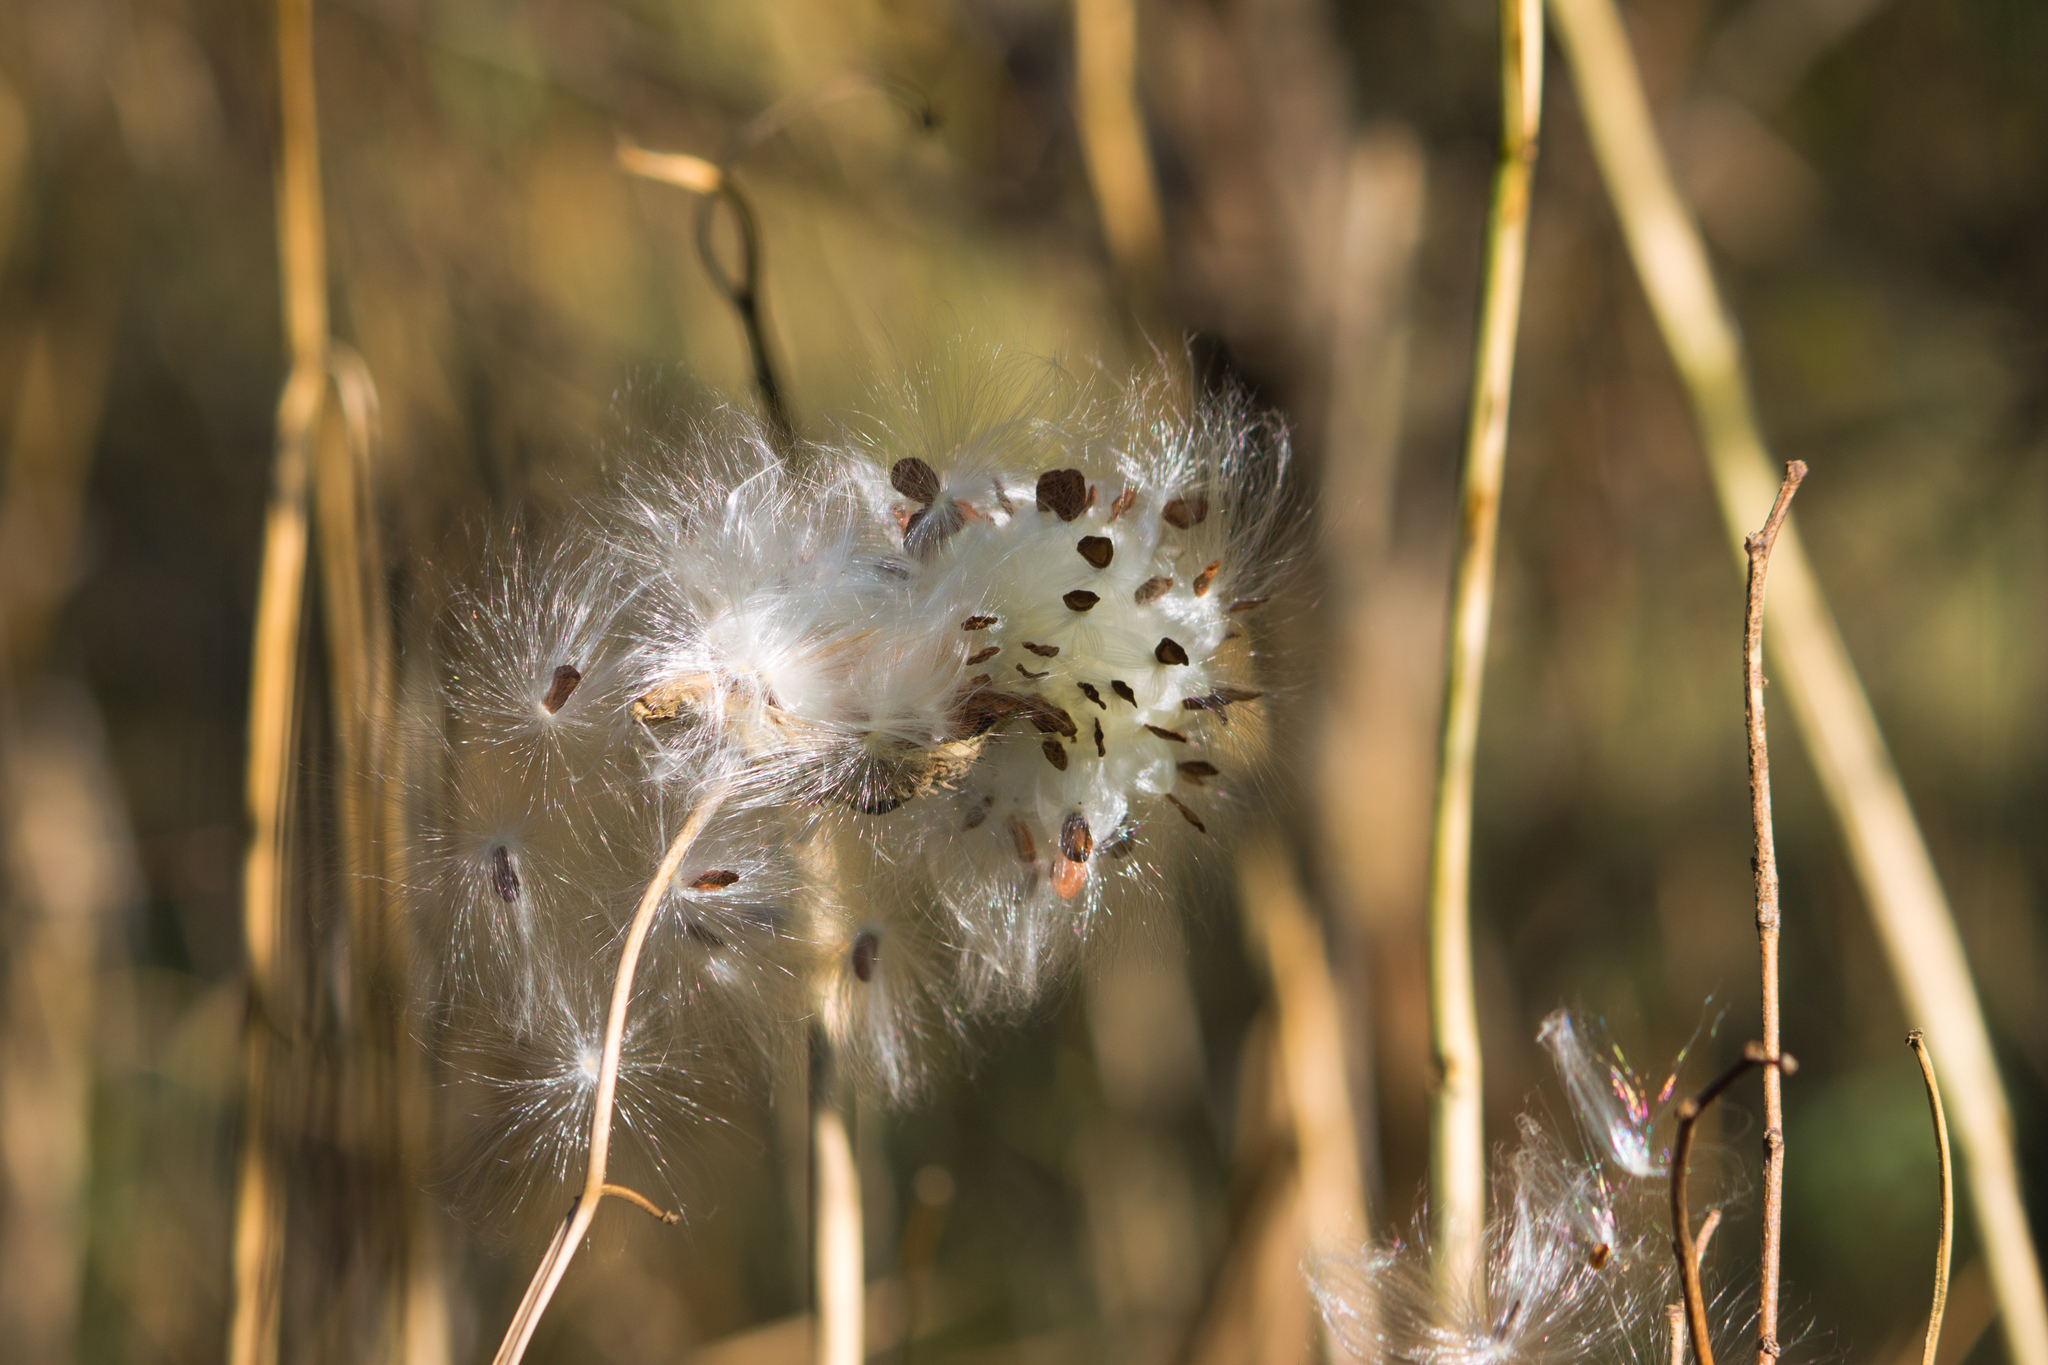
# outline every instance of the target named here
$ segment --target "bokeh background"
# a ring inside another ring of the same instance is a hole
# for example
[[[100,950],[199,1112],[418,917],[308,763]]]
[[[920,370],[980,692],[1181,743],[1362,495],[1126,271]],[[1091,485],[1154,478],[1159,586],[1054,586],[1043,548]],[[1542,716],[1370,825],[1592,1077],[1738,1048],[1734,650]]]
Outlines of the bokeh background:
[[[697,258],[694,197],[620,173],[616,141],[721,157],[764,110],[809,101],[736,162],[759,211],[768,328],[800,430],[823,435],[879,381],[969,342],[1240,384],[1288,417],[1314,508],[1291,623],[1274,811],[1340,988],[1343,1067],[1371,1224],[1399,1231],[1419,1202],[1428,1077],[1420,920],[1444,601],[1496,107],[1494,11],[1480,0],[336,0],[315,10],[334,333],[361,351],[382,406],[373,475],[402,656],[492,527],[545,526],[604,484],[654,417],[754,401],[743,332]],[[204,0],[13,0],[0,8],[0,808],[7,836],[0,893],[0,1353],[15,1361],[215,1361],[224,1348],[244,980],[238,892],[249,640],[282,349],[273,185],[279,107],[271,7]],[[2001,0],[1661,0],[1626,12],[1666,141],[1743,330],[1774,453],[1813,466],[1797,514],[1950,891],[2010,1088],[2036,1228],[2048,1232],[2048,705],[2048,9]],[[1476,906],[1490,1129],[1505,1142],[1521,1109],[1566,1112],[1533,1034],[1560,1003],[1601,1016],[1647,1070],[1699,1033],[1697,1077],[1753,1032],[1756,1003],[1738,666],[1741,597],[1687,409],[1618,239],[1561,61],[1552,59],[1478,781]],[[1295,1361],[1318,1349],[1297,1269],[1306,1245],[1286,1113],[1274,1113],[1271,980],[1223,874],[1185,883],[1183,918],[1019,1028],[975,1035],[965,1065],[912,1111],[859,1116],[870,1274],[912,1293],[909,1358],[936,1361]],[[462,1087],[418,1025],[403,969],[360,991],[320,796],[334,773],[310,695],[295,873],[285,1359],[471,1361],[490,1350],[558,1209],[507,1211],[450,1176],[465,1135]],[[1934,1165],[1899,1001],[1793,729],[1781,721],[1775,751],[1786,928],[1791,1316],[1814,1324],[1805,1354],[1881,1365],[1916,1358],[1934,1231]],[[800,1082],[735,1097],[672,1162],[685,1228],[607,1213],[535,1345],[540,1360],[803,1360]],[[2004,1358],[1965,1212],[1944,1365]],[[366,1047],[402,1049],[417,1144],[354,1112]],[[1754,1095],[1719,1119],[1729,1167],[1756,1150]],[[879,88],[917,91],[937,115],[929,127]],[[1750,1255],[1739,1219],[1716,1255]]]

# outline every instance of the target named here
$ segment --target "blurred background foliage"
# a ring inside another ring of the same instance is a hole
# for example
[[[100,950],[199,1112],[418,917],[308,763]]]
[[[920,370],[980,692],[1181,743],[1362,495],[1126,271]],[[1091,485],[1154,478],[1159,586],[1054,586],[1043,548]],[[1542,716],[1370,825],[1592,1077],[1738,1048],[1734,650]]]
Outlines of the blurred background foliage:
[[[1428,1079],[1421,913],[1443,606],[1495,110],[1493,7],[1470,0],[336,0],[315,10],[334,329],[365,357],[382,405],[374,478],[407,654],[491,527],[549,524],[674,414],[753,400],[743,334],[695,255],[696,200],[617,169],[616,141],[717,157],[784,101],[803,110],[738,160],[764,238],[765,312],[800,429],[826,435],[875,382],[969,341],[1126,369],[1162,355],[1287,413],[1317,520],[1291,622],[1275,812],[1330,948],[1371,1224],[1398,1231],[1418,1202]],[[242,1017],[238,874],[248,638],[282,351],[272,182],[278,115],[270,8],[205,0],[15,0],[0,9],[0,582],[7,852],[0,892],[0,1337],[13,1361],[208,1361],[222,1351]],[[2010,1085],[2037,1228],[2048,1227],[2048,838],[2048,536],[2048,9],[2004,0],[1659,0],[1627,14],[1666,139],[1742,324],[1775,453],[1813,466],[1798,516],[1950,889]],[[1756,1005],[1737,648],[1741,600],[1687,410],[1627,262],[1559,64],[1548,91],[1479,776],[1476,905],[1491,1128],[1504,1141],[1524,1104],[1564,1116],[1533,1032],[1560,1002],[1603,1015],[1647,1070],[1727,1010],[1694,1074],[1749,1035]],[[1316,1348],[1299,1279],[1303,1219],[1286,1204],[1288,1121],[1273,1112],[1270,987],[1221,874],[1185,882],[1186,918],[1021,1029],[975,1036],[969,1066],[911,1112],[860,1115],[871,1276],[909,1286],[918,1360],[1295,1361]],[[495,1213],[453,1174],[464,1109],[439,1063],[417,1066],[424,1149],[387,1141],[349,1109],[365,1026],[320,797],[332,753],[308,704],[295,923],[285,1359],[476,1360],[496,1337],[557,1208]],[[1918,1349],[1933,1228],[1933,1160],[1898,999],[1796,738],[1776,729],[1791,1048],[1788,1268],[1809,1354],[1886,1364]],[[547,1360],[802,1360],[802,1085],[741,1097],[672,1163],[685,1229],[607,1214],[535,1346]],[[1965,1214],[1945,1364],[2002,1355]],[[1731,1167],[1755,1152],[1755,1105],[1718,1116]],[[919,92],[938,116],[927,128],[874,83]]]

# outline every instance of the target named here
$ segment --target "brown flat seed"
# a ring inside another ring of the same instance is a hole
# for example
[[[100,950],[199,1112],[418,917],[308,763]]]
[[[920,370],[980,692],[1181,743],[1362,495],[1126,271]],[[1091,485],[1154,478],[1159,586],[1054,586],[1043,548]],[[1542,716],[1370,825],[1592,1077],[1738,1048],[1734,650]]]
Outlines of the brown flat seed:
[[[1173,578],[1165,576],[1153,576],[1137,588],[1134,593],[1134,600],[1141,605],[1154,601],[1173,586]]]
[[[493,888],[502,900],[508,903],[517,902],[521,887],[518,876],[512,865],[508,848],[503,845],[497,845],[492,849],[490,857]]]
[[[1102,709],[1107,709],[1098,689],[1092,684],[1087,682],[1081,682],[1077,684],[1078,688],[1087,699]]]
[[[1214,561],[1209,564],[1197,575],[1192,584],[1194,593],[1198,596],[1205,596],[1215,579],[1220,569],[1220,561]]]
[[[1094,841],[1084,816],[1078,812],[1070,812],[1064,818],[1060,834],[1061,851],[1068,860],[1078,863],[1087,861],[1093,851]]]
[[[582,679],[582,673],[572,665],[564,664],[554,670],[550,687],[542,700],[542,706],[550,714],[557,713],[566,704]]]
[[[1177,769],[1184,776],[1197,781],[1216,776],[1219,771],[1216,766],[1206,761],[1194,760],[1177,763]]]
[[[1018,698],[1017,709],[1029,716],[1034,726],[1040,733],[1058,734],[1072,740],[1078,734],[1076,725],[1069,712],[1040,698]]]
[[[1034,672],[1027,669],[1020,663],[1016,665],[1016,671],[1027,679],[1040,680],[1050,676],[1050,671]]]
[[[988,812],[986,807],[978,805],[970,809],[963,823],[963,830],[970,830],[980,827],[986,820]]]
[[[1106,752],[1105,733],[1100,721],[1096,720],[1093,725],[1093,736],[1099,758],[1106,758]]]
[[[738,872],[727,870],[715,870],[704,873],[691,883],[689,889],[697,891],[709,891],[723,889],[732,885],[742,878]]]
[[[1185,530],[1205,520],[1209,510],[1207,496],[1197,495],[1193,497],[1175,498],[1169,501],[1162,510],[1162,518],[1174,527]]]
[[[865,984],[872,980],[880,949],[879,936],[870,931],[864,931],[856,936],[851,946],[850,957],[852,969],[857,979]]]
[[[1070,522],[1080,515],[1088,503],[1089,490],[1084,474],[1078,469],[1047,470],[1039,476],[1036,487],[1037,509],[1055,514],[1063,521]]]
[[[1169,637],[1162,637],[1155,649],[1155,657],[1161,664],[1181,666],[1186,665],[1190,662],[1188,654],[1180,644]]]
[[[1243,702],[1259,698],[1264,694],[1260,691],[1231,685],[1219,685],[1212,690],[1214,695],[1229,703]]]
[[[1022,821],[1013,816],[1009,822],[1015,850],[1020,860],[1025,863],[1035,862],[1036,858],[1035,843],[1030,830]]]
[[[1081,613],[1089,611],[1099,603],[1100,599],[1096,593],[1078,588],[1063,595],[1062,601],[1072,612]]]
[[[961,624],[961,630],[966,631],[977,631],[985,629],[997,622],[998,618],[991,615],[981,615],[977,614],[964,619]]]
[[[1078,553],[1093,567],[1099,570],[1107,567],[1112,562],[1114,554],[1114,544],[1108,537],[1098,536],[1081,537],[1077,544]]]
[[[895,462],[890,475],[890,482],[897,491],[916,502],[928,506],[935,501],[941,491],[941,482],[937,473],[928,463],[917,457],[909,457]]]
[[[1265,604],[1269,599],[1263,598],[1243,599],[1233,602],[1227,609],[1227,614],[1236,614],[1251,610]]]
[[[1121,680],[1112,680],[1111,685],[1112,691],[1119,697],[1133,706],[1137,705],[1133,689],[1126,683]]]
[[[714,932],[695,922],[686,922],[683,931],[685,936],[715,951],[726,947],[725,940]]]
[[[1187,737],[1184,733],[1154,725],[1147,724],[1145,728],[1160,738],[1172,742],[1184,744],[1188,742]]]
[[[1060,647],[1055,645],[1047,645],[1030,642],[1022,642],[1022,647],[1029,652],[1039,657],[1046,658],[1056,657],[1060,651]]]
[[[1000,646],[991,645],[970,655],[964,662],[970,666],[977,665],[986,661],[1000,652]]]
[[[1127,486],[1112,503],[1107,518],[1108,522],[1114,522],[1130,508],[1136,500],[1137,492],[1135,488]]]
[[[1063,772],[1067,770],[1069,762],[1067,751],[1057,738],[1047,737],[1042,744],[1042,750],[1047,760],[1057,769]]]
[[[1175,807],[1188,822],[1201,832],[1206,833],[1206,825],[1199,816],[1188,807],[1170,794],[1166,794],[1164,798]]]

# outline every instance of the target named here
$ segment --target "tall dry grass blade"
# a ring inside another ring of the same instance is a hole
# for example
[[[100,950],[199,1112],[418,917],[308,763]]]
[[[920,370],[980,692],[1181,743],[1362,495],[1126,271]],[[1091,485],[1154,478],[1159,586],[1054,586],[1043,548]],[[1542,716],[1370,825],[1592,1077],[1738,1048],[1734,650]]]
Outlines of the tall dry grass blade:
[[[1248,843],[1238,858],[1240,895],[1249,930],[1272,979],[1277,1061],[1286,1091],[1298,1166],[1304,1255],[1354,1247],[1365,1241],[1369,1232],[1344,1044],[1345,1033],[1339,999],[1325,950],[1322,929],[1304,902],[1296,872],[1281,841],[1270,834]],[[1347,1356],[1325,1322],[1323,1332],[1326,1359],[1339,1362]]]
[[[1133,0],[1075,0],[1073,19],[1075,51],[1075,116],[1086,170],[1110,257],[1128,284],[1147,294],[1158,287],[1163,264],[1164,232],[1155,171],[1138,100],[1138,12]]]
[[[859,1365],[864,1358],[865,1322],[864,1235],[859,1175],[854,1156],[846,1088],[839,1074],[833,1043],[819,1025],[810,1030],[812,1247],[815,1309],[814,1361],[819,1365]]]
[[[246,795],[250,832],[243,870],[243,923],[251,1002],[245,1042],[242,1134],[237,1173],[228,1351],[229,1365],[273,1365],[278,1355],[285,1196],[270,1120],[274,1043],[290,1015],[281,963],[285,926],[285,833],[294,753],[301,664],[299,642],[308,549],[309,452],[321,417],[326,386],[327,303],[309,0],[280,0],[278,11],[281,141],[278,187],[280,260],[290,371],[278,408],[276,444],[258,590],[248,724]]]
[[[1541,0],[1500,0],[1503,125],[1487,231],[1485,276],[1460,496],[1460,528],[1447,635],[1447,658],[1432,833],[1428,914],[1430,1024],[1436,1083],[1431,1102],[1429,1189],[1431,1243],[1440,1289],[1446,1299],[1459,1298],[1480,1270],[1486,1198],[1483,1075],[1471,948],[1470,887],[1473,775],[1497,545],[1498,519],[1542,92],[1543,29]]]
[[[1793,713],[1843,837],[1908,1012],[1943,1040],[1976,1217],[2015,1365],[2048,1365],[2048,1303],[2021,1193],[2008,1105],[1962,945],[1925,843],[1867,700],[1793,525],[1780,543],[1769,625]],[[1762,522],[1776,481],[1754,415],[1736,330],[1715,288],[1703,243],[1658,144],[1638,71],[1612,0],[1551,0],[1562,43],[1571,61],[1595,154],[1654,315],[1692,401],[1727,529],[1739,555],[1746,528]]]
[[[494,1358],[494,1365],[515,1365],[522,1359],[542,1316],[582,1241],[607,1190],[609,1152],[623,1042],[638,961],[661,904],[683,860],[725,800],[730,784],[720,783],[707,790],[681,826],[644,891],[626,935],[610,1001],[594,1092],[591,1138],[584,1185],[536,1271]]]

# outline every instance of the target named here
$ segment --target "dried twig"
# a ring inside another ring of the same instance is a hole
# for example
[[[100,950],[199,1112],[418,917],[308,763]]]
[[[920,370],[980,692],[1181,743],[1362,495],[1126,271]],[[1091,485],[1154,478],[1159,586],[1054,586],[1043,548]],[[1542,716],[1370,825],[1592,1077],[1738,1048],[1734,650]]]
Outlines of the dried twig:
[[[1748,559],[1747,608],[1742,654],[1752,820],[1755,917],[1759,937],[1763,1044],[1766,1056],[1777,1055],[1781,1047],[1780,970],[1779,956],[1781,907],[1773,828],[1762,665],[1762,643],[1767,576],[1772,549],[1788,515],[1790,502],[1808,470],[1802,461],[1788,465],[1780,490],[1762,529],[1744,542]],[[1780,1353],[1776,1332],[1781,1277],[1784,1140],[1782,1070],[1774,1067],[1765,1074],[1764,1193],[1758,1330],[1760,1365],[1769,1365]]]
[[[1478,1272],[1485,1212],[1485,1165],[1482,1064],[1471,958],[1469,889],[1474,761],[1492,593],[1510,395],[1526,256],[1528,220],[1541,105],[1543,34],[1541,0],[1501,0],[1503,128],[1488,225],[1486,269],[1461,488],[1460,538],[1452,591],[1430,871],[1429,916],[1429,982],[1432,1046],[1437,1075],[1432,1101],[1429,1182],[1432,1244],[1440,1287],[1448,1298],[1463,1289]]]
[[[1907,1041],[1920,1065],[1930,1107],[1939,1159],[1941,1232],[1938,1243],[1932,1304],[1926,1337],[1922,1365],[1934,1365],[1948,1296],[1953,1238],[1953,1181],[1950,1145],[1943,1103],[1930,1052],[1926,1047],[1922,1031],[1916,1029],[1908,1034]]]
[[[1771,1055],[1760,1043],[1746,1043],[1742,1056],[1696,1096],[1681,1103],[1677,1112],[1678,1127],[1670,1167],[1670,1197],[1675,1253],[1678,1258],[1685,1311],[1699,1365],[1714,1365],[1704,1296],[1699,1276],[1699,1262],[1705,1243],[1718,1223],[1718,1215],[1710,1215],[1696,1239],[1690,1231],[1688,1204],[1689,1160],[1697,1122],[1703,1113],[1723,1092],[1753,1066],[1768,1066],[1772,1072],[1790,1073],[1797,1070],[1797,1060],[1788,1054]]]
[[[2048,1303],[2019,1185],[2009,1108],[1958,932],[1903,787],[1793,526],[1784,531],[1770,619],[1791,708],[1837,822],[1908,1012],[1942,1036],[1976,1216],[2015,1365],[2048,1365]],[[1640,279],[1694,408],[1728,531],[1737,548],[1769,504],[1773,479],[1744,375],[1738,334],[1714,287],[1703,244],[1658,145],[1640,78],[1612,0],[1550,0],[1561,41],[1570,59],[1593,147]]]
[[[627,1192],[607,1183],[608,1158],[620,1060],[638,960],[659,909],[682,860],[723,803],[730,784],[722,782],[706,791],[675,837],[642,896],[626,935],[613,989],[595,1086],[591,1137],[584,1189],[575,1200],[529,1285],[494,1358],[494,1365],[515,1365],[521,1359],[556,1288],[580,1246],[604,1194]],[[631,1195],[633,1201],[668,1221],[650,1201]]]
[[[1683,1301],[1666,1305],[1666,1316],[1670,1334],[1669,1365],[1684,1365],[1687,1345],[1690,1336],[1687,1326],[1687,1308]],[[1709,1245],[1722,1220],[1722,1212],[1718,1207],[1708,1212],[1693,1243],[1692,1254],[1696,1265],[1704,1259]]]

